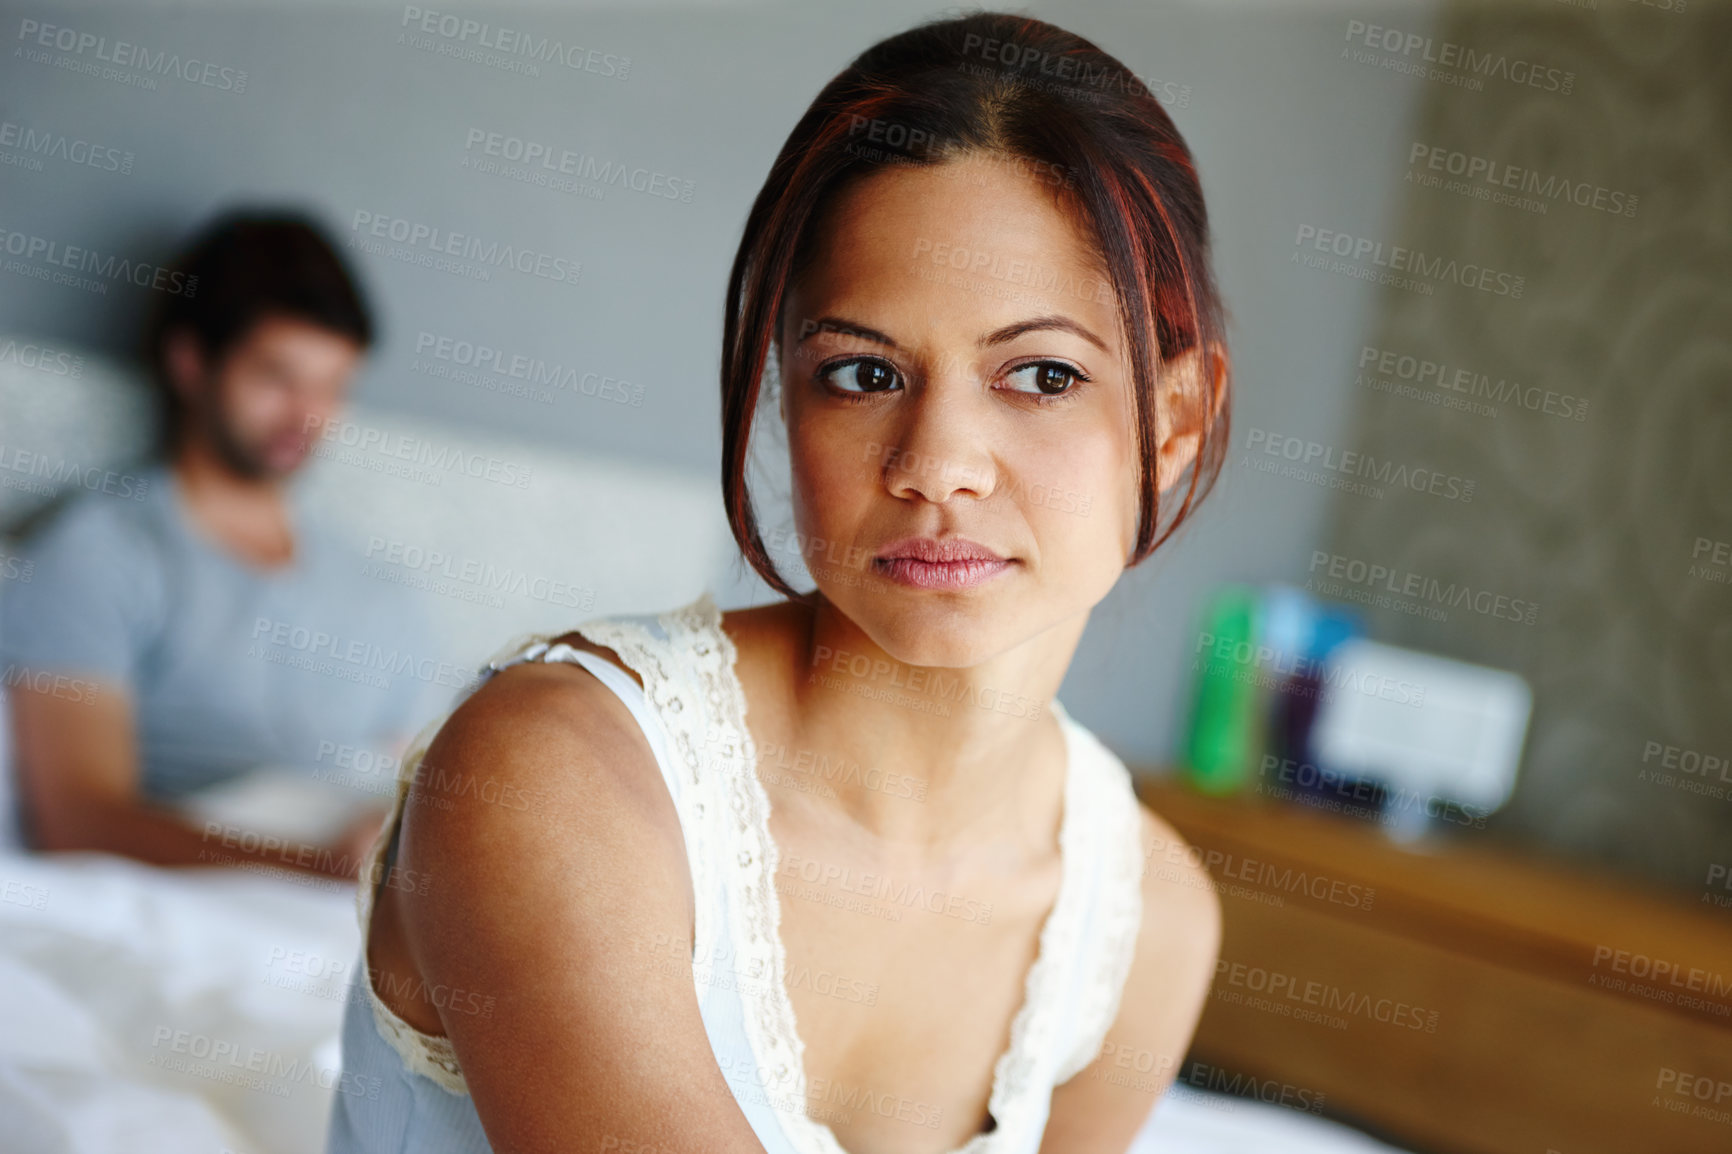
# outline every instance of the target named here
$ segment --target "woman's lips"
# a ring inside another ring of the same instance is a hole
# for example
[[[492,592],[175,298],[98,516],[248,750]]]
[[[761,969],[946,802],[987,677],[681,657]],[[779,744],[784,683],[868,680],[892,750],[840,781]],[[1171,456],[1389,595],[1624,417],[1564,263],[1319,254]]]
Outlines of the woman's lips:
[[[906,557],[876,559],[873,564],[877,572],[900,584],[921,588],[946,589],[959,589],[970,588],[981,584],[1009,568],[1013,562],[1004,559],[990,560],[986,559],[946,562],[928,562]]]
[[[1010,567],[1013,562],[974,542],[959,538],[911,538],[896,542],[885,548],[873,561],[875,571],[900,584],[918,588],[945,589],[966,589],[982,584]]]

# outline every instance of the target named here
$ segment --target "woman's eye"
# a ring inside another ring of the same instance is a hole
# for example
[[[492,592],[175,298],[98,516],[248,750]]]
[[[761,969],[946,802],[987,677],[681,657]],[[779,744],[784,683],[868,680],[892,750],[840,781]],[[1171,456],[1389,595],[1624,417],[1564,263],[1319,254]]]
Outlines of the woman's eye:
[[[1055,395],[1067,392],[1076,381],[1086,379],[1078,370],[1063,362],[1043,361],[1023,365],[1006,374],[1009,379],[1020,384],[1012,391],[1050,395]]]
[[[817,376],[843,392],[856,393],[882,392],[892,388],[898,383],[898,374],[894,367],[881,360],[873,359],[863,359],[840,363],[821,370]]]

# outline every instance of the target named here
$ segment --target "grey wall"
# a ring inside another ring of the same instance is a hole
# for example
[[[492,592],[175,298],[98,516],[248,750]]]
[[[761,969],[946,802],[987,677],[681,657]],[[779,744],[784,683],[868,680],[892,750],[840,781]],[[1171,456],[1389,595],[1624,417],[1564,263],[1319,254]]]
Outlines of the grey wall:
[[[784,135],[819,86],[868,43],[938,11],[924,4],[708,6],[586,10],[482,6],[464,13],[631,60],[625,79],[547,64],[534,77],[401,44],[402,5],[331,8],[257,3],[243,9],[1,5],[0,120],[132,153],[128,174],[49,159],[40,170],[0,163],[0,228],[140,259],[161,262],[204,216],[237,200],[302,201],[318,208],[344,236],[356,211],[396,217],[583,264],[576,285],[500,270],[486,283],[370,254],[354,253],[386,319],[385,339],[358,390],[366,401],[556,446],[623,453],[713,477],[719,462],[716,374],[723,281],[745,211]],[[1405,77],[1340,58],[1349,18],[1427,30],[1431,5],[1272,6],[1071,3],[1030,8],[1101,43],[1157,88],[1197,155],[1215,223],[1218,268],[1231,315],[1238,390],[1235,424],[1341,443],[1352,393],[1352,363],[1370,319],[1365,283],[1293,265],[1295,229],[1305,223],[1376,235],[1391,222],[1415,92]],[[1328,492],[1247,474],[1231,462],[1217,493],[1179,541],[1125,578],[1096,615],[1061,695],[1074,713],[1131,761],[1164,759],[1172,747],[1183,699],[1190,622],[1204,593],[1222,580],[1301,579],[1324,522]],[[436,378],[413,366],[419,333],[478,342],[625,381],[641,391],[641,407],[568,393],[549,405]],[[601,200],[518,183],[464,167],[470,129],[503,133],[692,182],[690,204],[609,187]],[[246,71],[244,93],[162,78],[154,92],[17,55],[22,20],[38,20]],[[133,340],[149,290],[116,283],[105,295],[0,272],[0,328],[120,348]],[[762,586],[747,578],[719,592],[725,606],[762,599]]]

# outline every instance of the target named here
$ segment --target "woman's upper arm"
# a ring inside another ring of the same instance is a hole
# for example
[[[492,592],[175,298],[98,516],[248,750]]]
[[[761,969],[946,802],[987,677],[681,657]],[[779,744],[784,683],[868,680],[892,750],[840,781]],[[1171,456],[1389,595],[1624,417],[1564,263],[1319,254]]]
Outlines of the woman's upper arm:
[[[1116,1016],[1094,1061],[1054,1090],[1042,1151],[1070,1154],[1124,1154],[1178,1071],[1206,1001],[1220,949],[1220,904],[1209,876],[1173,828],[1140,806],[1144,852],[1143,913],[1136,948]]]
[[[700,1014],[690,967],[691,886],[678,819],[647,742],[621,701],[579,667],[530,664],[501,672],[459,709],[427,750],[408,801],[398,864],[420,883],[402,902],[408,947],[439,1011],[489,1140],[500,1154],[586,1149],[715,1150],[735,1154],[763,1154],[713,1056]]]

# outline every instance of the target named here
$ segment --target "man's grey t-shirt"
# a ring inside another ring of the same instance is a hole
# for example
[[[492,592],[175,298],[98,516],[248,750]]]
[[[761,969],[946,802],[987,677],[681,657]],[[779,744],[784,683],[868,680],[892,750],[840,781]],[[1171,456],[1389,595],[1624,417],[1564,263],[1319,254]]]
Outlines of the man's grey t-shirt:
[[[304,766],[352,781],[355,768],[389,763],[383,755],[445,706],[473,672],[447,664],[412,593],[364,575],[362,558],[311,521],[292,497],[296,557],[286,567],[260,568],[229,554],[192,521],[171,468],[161,465],[140,473],[144,491],[133,498],[83,493],[24,543],[23,554],[33,565],[31,581],[9,582],[0,596],[0,653],[8,684],[59,685],[74,700],[85,690],[54,675],[119,684],[132,694],[143,797],[166,802],[260,766]]]

